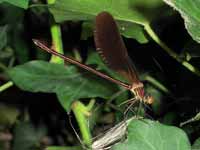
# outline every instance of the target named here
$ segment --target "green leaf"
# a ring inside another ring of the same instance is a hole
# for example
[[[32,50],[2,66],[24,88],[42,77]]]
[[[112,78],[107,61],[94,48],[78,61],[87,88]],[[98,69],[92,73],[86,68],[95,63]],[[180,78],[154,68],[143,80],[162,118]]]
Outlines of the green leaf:
[[[132,120],[128,126],[128,136],[126,140],[113,146],[112,149],[117,150],[191,150],[191,147],[188,139],[184,131],[178,128],[171,126],[164,125],[157,122],[145,119],[143,120]]]
[[[200,1],[198,0],[164,0],[164,2],[165,2],[174,8],[180,13],[183,18],[185,22],[185,26],[189,33],[192,37],[193,39],[199,43],[200,43]]]
[[[16,55],[16,58],[19,63],[23,63],[28,61],[29,55],[28,45],[26,39],[27,41],[27,37],[25,35],[24,19],[24,12],[26,11],[18,7],[6,3],[0,5],[0,9],[1,9],[3,13],[3,17],[0,20],[1,23],[6,25],[2,27],[0,27],[0,39],[1,43],[0,45],[0,49],[4,48],[4,56],[5,58],[6,54],[5,52],[8,51],[7,54],[8,55],[10,54],[10,50],[11,51],[13,55],[13,50]],[[0,57],[3,57],[3,53],[2,56]]]
[[[20,7],[25,9],[29,8],[28,7],[29,0],[0,0],[0,3],[5,2],[9,3],[18,7]]]
[[[143,27],[137,24],[129,22],[121,21],[120,21],[118,26],[121,34],[128,38],[132,38],[136,39],[139,43],[144,44],[142,43],[147,43],[148,41],[147,37],[144,35],[144,31]]]
[[[32,61],[22,65],[17,66],[7,71],[10,77],[18,87],[22,88],[21,89],[33,92],[39,92],[56,93],[60,102],[65,109],[68,110],[70,109],[70,106],[73,101],[82,98],[91,98],[96,97],[109,98],[118,88],[113,84],[87,72],[81,73],[79,71],[76,67],[70,65],[66,67],[62,65],[50,63],[42,61]]]
[[[132,4],[139,6],[142,6],[148,8],[146,7],[150,8],[154,8],[159,5],[160,5],[164,4],[162,2],[162,0],[141,0],[143,1],[139,0],[130,0]]]
[[[118,23],[118,27],[121,34],[125,36],[127,38],[132,38],[136,39],[139,43],[147,43],[148,41],[148,40],[144,34],[143,31],[144,30],[143,27],[137,24],[123,21],[119,21]],[[86,40],[87,40],[88,37],[92,37],[93,35],[94,27],[94,23],[92,21],[88,22],[90,21],[85,21],[82,25],[82,30],[81,39]]]
[[[61,22],[67,20],[86,20],[94,18],[99,12],[103,11],[107,11],[109,12],[118,19],[120,20],[129,21],[140,24],[147,22],[147,21],[144,16],[142,16],[138,11],[134,10],[129,7],[129,0],[118,0],[118,2],[116,3],[112,1],[114,0],[106,0],[96,1],[86,0],[82,1],[78,0],[57,0],[51,7],[50,5],[50,10],[54,16],[54,17],[57,22]],[[120,9],[120,14],[119,12]]]
[[[159,15],[159,16],[167,14],[168,10],[167,12],[165,8],[163,12],[163,9],[165,5],[163,1],[161,0],[128,0],[130,1],[130,5],[132,9],[136,10],[145,17],[148,21],[149,22],[158,18],[158,13]],[[162,15],[161,13],[162,11]]]
[[[192,150],[196,150],[200,149],[200,138],[197,138],[192,146]]]
[[[73,146],[49,146],[45,149],[48,150],[82,150],[82,147],[75,146],[71,147]]]
[[[139,25],[142,25],[148,22],[144,16],[141,13],[134,9],[130,8],[129,4],[129,0],[120,0],[116,3],[111,0],[105,0],[97,1],[85,0],[81,2],[80,0],[57,0],[54,4],[50,6],[50,10],[54,17],[57,23],[58,22],[62,22],[68,20],[94,20],[94,18],[99,12],[106,11],[110,12],[118,21],[130,22],[130,26],[126,27],[126,32],[122,32],[122,33],[125,37],[130,28],[131,32],[129,33],[127,37],[132,36],[140,42],[144,43],[147,42],[147,38],[144,35],[142,27]],[[119,12],[120,9],[120,14]]]

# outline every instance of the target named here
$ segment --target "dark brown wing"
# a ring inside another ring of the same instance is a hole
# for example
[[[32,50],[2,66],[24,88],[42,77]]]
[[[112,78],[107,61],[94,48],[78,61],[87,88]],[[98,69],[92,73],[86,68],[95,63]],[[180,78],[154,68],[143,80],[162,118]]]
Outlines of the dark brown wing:
[[[103,60],[109,67],[110,68],[116,71],[127,78],[130,82],[134,83],[138,83],[139,81],[138,75],[133,67],[128,55],[127,50],[121,36],[119,32],[115,21],[111,15],[107,12],[100,12],[96,17],[94,36],[94,37],[96,48]]]

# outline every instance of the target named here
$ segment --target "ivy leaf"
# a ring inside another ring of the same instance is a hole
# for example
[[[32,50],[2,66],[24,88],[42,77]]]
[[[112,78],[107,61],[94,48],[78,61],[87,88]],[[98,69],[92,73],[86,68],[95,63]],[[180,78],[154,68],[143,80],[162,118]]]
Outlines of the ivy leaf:
[[[197,138],[192,146],[192,150],[199,149],[200,149],[200,138]]]
[[[67,111],[69,111],[71,103],[75,100],[82,98],[93,98],[95,97],[108,98],[118,90],[117,86],[88,72],[81,72],[74,66],[64,66],[59,64],[55,64],[42,61],[32,61],[21,65],[17,66],[7,71],[10,77],[18,87],[24,90],[32,92],[37,92],[56,93],[61,104]]]
[[[29,0],[0,0],[0,3],[5,2],[9,3],[18,7],[22,8],[27,9],[28,7]]]
[[[156,16],[158,10],[158,12],[161,10],[156,8],[160,8],[164,3],[160,0],[143,0],[145,1],[137,0],[119,0],[116,2],[112,0],[90,1],[92,0],[57,0],[53,5],[49,6],[50,10],[56,21],[57,22],[62,22],[68,20],[80,20],[89,21],[87,20],[93,21],[95,16],[100,12],[105,11],[106,11],[112,14],[122,28],[121,33],[126,37],[130,38],[130,37],[135,39],[139,42],[142,43],[146,43],[149,41],[148,40],[144,33],[143,26],[150,23],[152,18],[158,17]],[[87,36],[84,32],[82,38],[86,38]],[[144,12],[147,10],[149,12]],[[85,27],[88,28],[88,26]],[[90,32],[89,35],[91,34]]]
[[[49,146],[45,148],[47,149],[45,150],[82,150],[82,147],[76,146]]]
[[[139,43],[144,44],[142,43],[147,43],[148,41],[148,40],[144,34],[143,35],[143,30],[144,30],[142,26],[140,26],[137,24],[124,21],[118,21],[118,26],[120,33],[126,37],[127,38],[132,38],[134,37]],[[94,23],[91,21],[85,21],[82,25],[82,30],[81,39],[86,40],[87,40],[88,37],[92,37],[93,35],[94,27]]]
[[[189,33],[192,37],[193,39],[199,43],[200,43],[200,1],[198,0],[184,0],[186,1],[180,0],[164,0],[164,2],[165,2],[169,5],[176,9],[181,15],[185,22],[185,26]]]
[[[188,138],[185,133],[184,131],[179,128],[173,126],[169,126],[161,124],[158,122],[153,121],[146,119],[142,120],[133,120],[129,123],[128,128],[128,136],[126,140],[113,146],[112,149],[117,150],[191,150],[191,147]]]
[[[82,1],[78,0],[57,0],[51,7],[50,5],[50,10],[54,16],[54,17],[57,22],[61,22],[67,20],[86,20],[94,18],[97,14],[98,13],[104,10],[109,12],[118,19],[121,20],[128,21],[130,20],[135,23],[142,24],[146,22],[147,22],[146,18],[143,16],[137,11],[129,7],[130,1],[128,0],[120,0],[116,3],[111,0],[106,0],[96,1],[86,0]]]
[[[54,17],[57,23],[58,22],[62,22],[68,20],[83,20],[87,21],[89,20],[93,20],[94,18],[99,12],[106,11],[110,12],[115,18],[117,20],[131,23],[134,26],[129,26],[125,28],[126,32],[122,32],[122,33],[125,37],[130,28],[131,32],[127,35],[131,36],[130,35],[137,40],[142,43],[146,43],[148,41],[143,32],[143,29],[141,25],[146,24],[144,23],[148,22],[146,18],[139,12],[138,11],[131,8],[129,0],[120,0],[116,3],[111,0],[107,0],[95,1],[85,0],[81,2],[80,0],[57,0],[53,5],[49,6],[50,10]],[[120,14],[119,12],[120,9]]]
[[[138,42],[142,44],[147,43],[148,43],[148,39],[146,37],[143,32],[144,30],[142,26],[140,26],[137,24],[124,21],[119,21],[118,25],[120,33],[126,37],[127,38],[131,38],[135,37],[133,38],[138,41]]]

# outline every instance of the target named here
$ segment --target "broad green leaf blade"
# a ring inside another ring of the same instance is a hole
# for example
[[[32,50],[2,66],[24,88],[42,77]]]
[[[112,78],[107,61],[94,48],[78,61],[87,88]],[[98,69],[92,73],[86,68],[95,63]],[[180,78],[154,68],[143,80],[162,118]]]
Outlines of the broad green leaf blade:
[[[139,42],[139,43],[143,44],[148,42],[148,40],[146,36],[144,35],[144,31],[143,27],[137,24],[123,21],[120,21],[118,25],[119,27],[120,33],[126,37],[127,38],[133,38]]]
[[[162,0],[128,0],[130,1],[130,5],[132,9],[136,10],[148,20],[148,22],[152,22],[150,21],[155,20],[158,18],[158,13],[159,15],[160,16],[165,15],[169,12],[165,9],[164,10],[165,4]]]
[[[121,21],[128,22],[134,26],[132,26],[126,27],[126,29],[123,34],[124,36],[128,35],[127,33],[129,30],[130,27],[132,31],[128,34],[130,35],[137,40],[142,43],[146,43],[148,41],[143,32],[143,27],[139,26],[144,24],[148,21],[146,19],[141,13],[134,9],[129,5],[130,1],[128,0],[118,0],[117,3],[112,0],[105,0],[97,1],[85,0],[79,1],[81,0],[57,0],[53,5],[49,6],[50,10],[54,17],[57,23],[58,22],[62,22],[68,20],[91,20],[93,21],[95,17],[99,12],[106,11],[110,12],[115,18],[116,20]]]
[[[128,0],[118,0],[117,3],[112,0],[90,1],[92,0],[57,0],[51,7],[50,5],[50,10],[54,16],[54,17],[57,22],[61,22],[67,20],[87,20],[92,18],[102,11],[107,11],[109,12],[118,19],[120,20],[129,21],[140,24],[146,23],[147,21],[145,17],[135,10],[131,9],[129,5],[130,1]]]
[[[197,138],[192,146],[192,150],[196,150],[200,149],[200,138]]]
[[[22,65],[17,66],[7,71],[10,77],[18,87],[22,88],[21,89],[33,92],[39,92],[56,93],[58,97],[60,102],[65,109],[68,110],[70,109],[70,104],[75,100],[82,98],[90,98],[97,97],[108,98],[117,91],[117,86],[113,84],[87,72],[81,73],[79,71],[76,67],[70,66],[64,67],[63,65],[50,63],[42,61],[32,61]]]
[[[189,33],[192,37],[193,39],[199,43],[200,43],[200,1],[198,0],[162,0],[174,8],[180,13],[183,18],[185,22],[185,26]]]
[[[148,41],[147,37],[144,35],[143,31],[144,31],[143,27],[135,23],[132,23],[123,21],[119,21],[118,23],[118,27],[121,34],[127,38],[133,38],[137,40],[138,42],[144,44],[142,43],[147,43]],[[89,21],[85,21],[82,25],[82,32],[81,37],[84,41],[85,40],[89,37],[93,37],[94,25],[91,20],[89,23]]]
[[[151,8],[159,5],[162,4],[162,0],[141,0],[143,1],[139,0],[130,0],[131,2],[132,3],[138,6],[139,6],[139,5],[147,8]]]
[[[46,150],[82,150],[82,147],[78,146],[50,146],[46,147]]]
[[[0,0],[0,3],[5,2],[9,3],[18,7],[20,7],[25,9],[29,8],[28,7],[29,0]]]
[[[157,122],[145,119],[143,120],[132,120],[128,126],[128,136],[126,140],[122,143],[119,143],[113,146],[112,149],[117,150],[191,150],[191,147],[188,139],[187,136],[184,131],[178,128],[171,126],[164,125]]]
[[[148,23],[150,23],[151,19],[155,17],[159,9],[164,3],[160,0],[147,0],[143,1],[135,0],[118,0],[117,2],[113,0],[103,0],[99,1],[83,0],[57,0],[53,5],[49,6],[50,10],[56,21],[57,22],[62,22],[68,20],[94,20],[94,18],[99,12],[106,11],[112,14],[117,21],[125,22],[129,25],[125,27],[123,27],[124,31],[121,32],[123,35],[129,38],[133,38],[137,40],[141,43],[145,43],[148,42],[148,41],[143,31],[143,26]]]

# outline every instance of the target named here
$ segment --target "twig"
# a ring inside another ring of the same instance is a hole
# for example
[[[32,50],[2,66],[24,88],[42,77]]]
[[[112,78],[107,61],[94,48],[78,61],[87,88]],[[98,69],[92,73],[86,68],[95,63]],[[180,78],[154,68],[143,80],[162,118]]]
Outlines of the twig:
[[[192,65],[186,61],[180,58],[177,53],[176,53],[171,49],[162,41],[159,38],[153,30],[150,25],[151,24],[146,23],[145,25],[144,23],[144,28],[151,38],[161,47],[173,58],[183,65],[185,67],[193,73],[199,76],[200,76],[200,70]]]
[[[0,86],[0,92],[1,92],[9,88],[14,85],[12,81],[8,81],[8,82]]]

